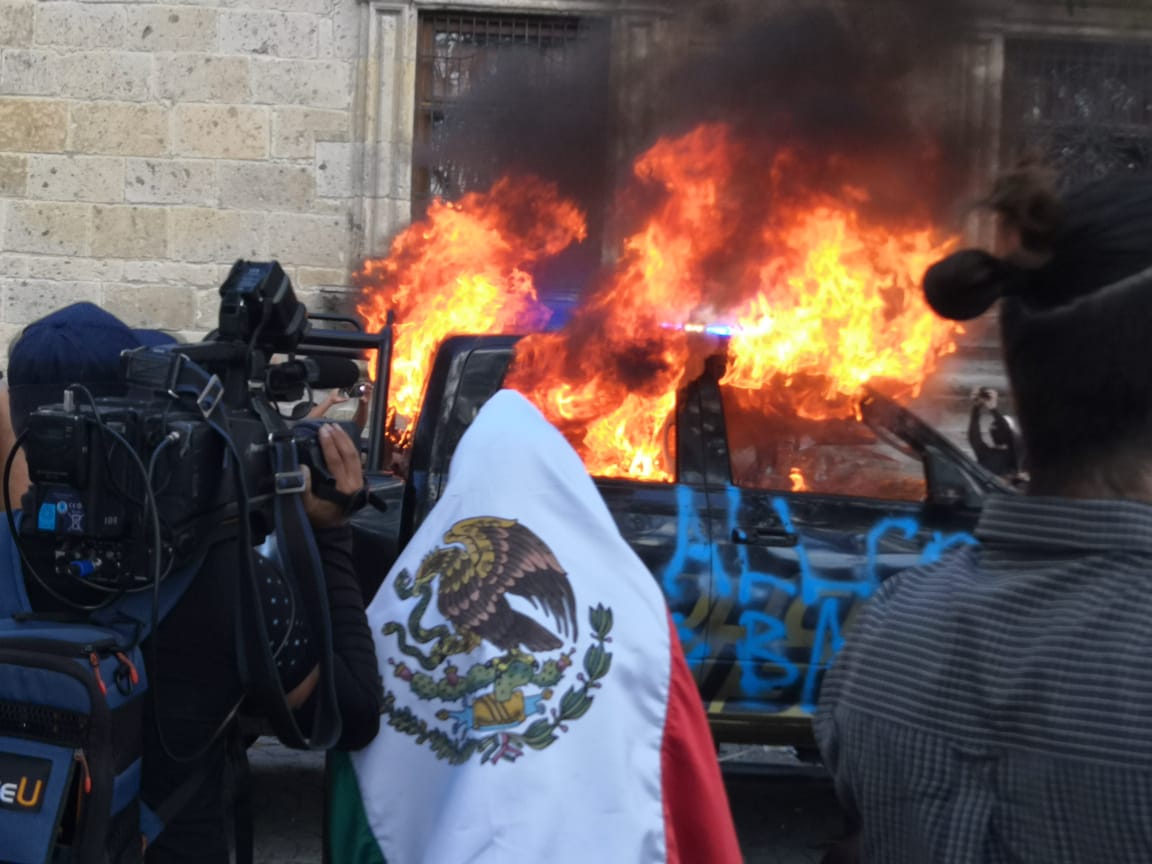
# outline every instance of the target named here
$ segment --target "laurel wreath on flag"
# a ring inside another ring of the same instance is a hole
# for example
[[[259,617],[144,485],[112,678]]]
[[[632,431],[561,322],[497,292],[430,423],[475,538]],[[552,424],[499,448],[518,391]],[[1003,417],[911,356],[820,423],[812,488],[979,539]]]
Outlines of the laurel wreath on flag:
[[[606,648],[613,625],[613,614],[611,609],[600,604],[588,610],[593,642],[582,657],[583,671],[578,674],[579,685],[570,687],[559,700],[558,707],[551,707],[549,718],[536,720],[523,733],[501,732],[479,737],[454,738],[427,723],[405,706],[396,706],[396,695],[389,689],[385,695],[383,713],[393,728],[415,737],[419,744],[428,743],[436,756],[455,765],[462,764],[479,752],[483,762],[515,761],[528,748],[539,750],[547,748],[568,730],[568,723],[585,715],[594,701],[592,691],[601,687],[600,681],[607,675],[611,667],[612,654]],[[421,698],[430,698],[434,693],[444,699],[445,690],[457,692],[460,696],[481,686],[470,671],[468,676],[450,681],[447,675],[437,679],[421,675],[429,680],[419,687]],[[563,665],[558,666],[560,676],[552,668],[558,661],[550,660],[532,679],[534,684],[557,683],[562,675]]]
[[[577,676],[582,686],[570,688],[560,699],[559,709],[553,708],[551,719],[536,720],[523,734],[508,737],[521,739],[524,744],[534,749],[544,749],[557,739],[556,730],[568,732],[566,722],[580,718],[589,710],[593,701],[590,691],[602,686],[598,683],[610,670],[612,655],[605,649],[613,623],[613,611],[601,604],[589,610],[590,623],[592,627],[594,644],[589,647],[583,658],[584,671]],[[489,759],[487,754],[482,762]]]

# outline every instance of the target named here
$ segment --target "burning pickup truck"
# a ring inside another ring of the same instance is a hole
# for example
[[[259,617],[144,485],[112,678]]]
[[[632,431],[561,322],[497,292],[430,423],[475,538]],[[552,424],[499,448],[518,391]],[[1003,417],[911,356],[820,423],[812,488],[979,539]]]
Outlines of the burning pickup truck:
[[[670,477],[658,482],[605,476],[595,480],[623,535],[663,588],[717,736],[721,739],[805,744],[810,735],[808,719],[823,675],[841,644],[856,611],[890,573],[936,557],[949,547],[973,542],[970,533],[987,492],[1006,487],[937,432],[890,399],[870,392],[859,403],[860,419],[818,424],[742,424],[737,392],[722,386],[724,355],[715,354],[702,373],[676,393],[675,408],[661,435]],[[520,336],[452,336],[441,345],[428,376],[423,409],[409,439],[408,482],[385,489],[393,497],[396,538],[378,533],[370,571],[382,575],[381,560],[409,538],[443,492],[455,446],[483,403],[506,383]]]
[[[1002,484],[898,404],[916,396],[963,331],[929,311],[919,286],[926,268],[960,241],[937,227],[920,193],[891,196],[904,187],[867,160],[778,138],[775,129],[709,122],[657,142],[639,156],[609,221],[618,235],[595,272],[577,280],[580,303],[559,330],[534,285],[543,266],[589,237],[587,214],[556,185],[538,177],[505,175],[489,189],[430,204],[424,217],[396,236],[386,257],[366,260],[355,277],[362,294],[357,311],[373,332],[395,320],[395,347],[383,426],[409,462],[398,536],[403,543],[439,497],[456,443],[483,402],[502,386],[522,392],[574,445],[626,537],[664,589],[703,697],[722,736],[802,741],[821,678],[860,605],[888,574],[966,542],[985,494]]]

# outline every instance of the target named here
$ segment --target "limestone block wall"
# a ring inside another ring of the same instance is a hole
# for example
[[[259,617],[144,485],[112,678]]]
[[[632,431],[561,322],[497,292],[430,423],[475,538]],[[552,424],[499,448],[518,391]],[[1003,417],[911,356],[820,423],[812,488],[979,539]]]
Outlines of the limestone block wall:
[[[213,327],[219,284],[235,257],[279,258],[310,307],[331,306],[344,289],[359,246],[360,189],[355,181],[356,98],[363,0],[225,0],[189,4],[0,0],[0,350],[21,326],[52,309],[76,300],[93,300],[133,324],[195,332]]]

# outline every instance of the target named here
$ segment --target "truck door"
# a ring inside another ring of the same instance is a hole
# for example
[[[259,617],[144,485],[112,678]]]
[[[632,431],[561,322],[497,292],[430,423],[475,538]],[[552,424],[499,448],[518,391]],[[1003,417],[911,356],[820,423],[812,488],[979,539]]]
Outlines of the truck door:
[[[456,336],[447,338],[438,350],[428,379],[421,412],[413,433],[407,483],[405,487],[400,530],[399,547],[403,547],[439,499],[448,478],[448,472],[457,444],[481,408],[501,387],[519,336]]]
[[[627,479],[596,478],[596,483],[623,536],[661,585],[691,668],[698,681],[708,657],[707,628],[712,591],[712,542],[703,467],[704,458],[699,399],[690,389],[679,394],[674,426],[668,428],[665,440],[676,450],[667,461],[677,466],[676,483],[646,482]]]
[[[719,713],[755,712],[803,722],[814,706],[820,681],[859,608],[889,575],[916,564],[950,545],[974,542],[968,533],[976,514],[934,507],[928,499],[923,462],[881,440],[855,419],[814,423],[763,413],[747,395],[711,381],[701,384],[701,402],[709,427],[720,429],[710,447],[715,455],[707,494],[714,546],[714,608],[707,628],[713,656],[701,685]]]

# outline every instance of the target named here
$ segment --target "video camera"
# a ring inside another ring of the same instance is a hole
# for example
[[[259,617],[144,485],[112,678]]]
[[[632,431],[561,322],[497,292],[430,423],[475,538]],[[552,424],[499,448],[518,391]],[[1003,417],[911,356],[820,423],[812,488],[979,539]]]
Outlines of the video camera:
[[[360,370],[349,358],[359,357],[367,334],[337,334],[328,344],[346,343],[341,356],[298,356],[312,332],[308,314],[279,263],[238,261],[220,288],[219,328],[202,343],[137,348],[120,356],[125,395],[99,397],[76,385],[65,391],[64,404],[41,407],[32,414],[22,440],[33,485],[25,497],[19,535],[21,550],[37,581],[56,597],[82,606],[110,593],[145,589],[210,543],[232,535],[257,544],[275,530],[275,496],[301,492],[305,482],[299,465],[308,465],[317,495],[332,481],[316,441],[317,423],[288,424],[275,403],[300,400],[309,387],[348,387],[355,384]],[[273,355],[288,355],[284,362],[272,363]]]

